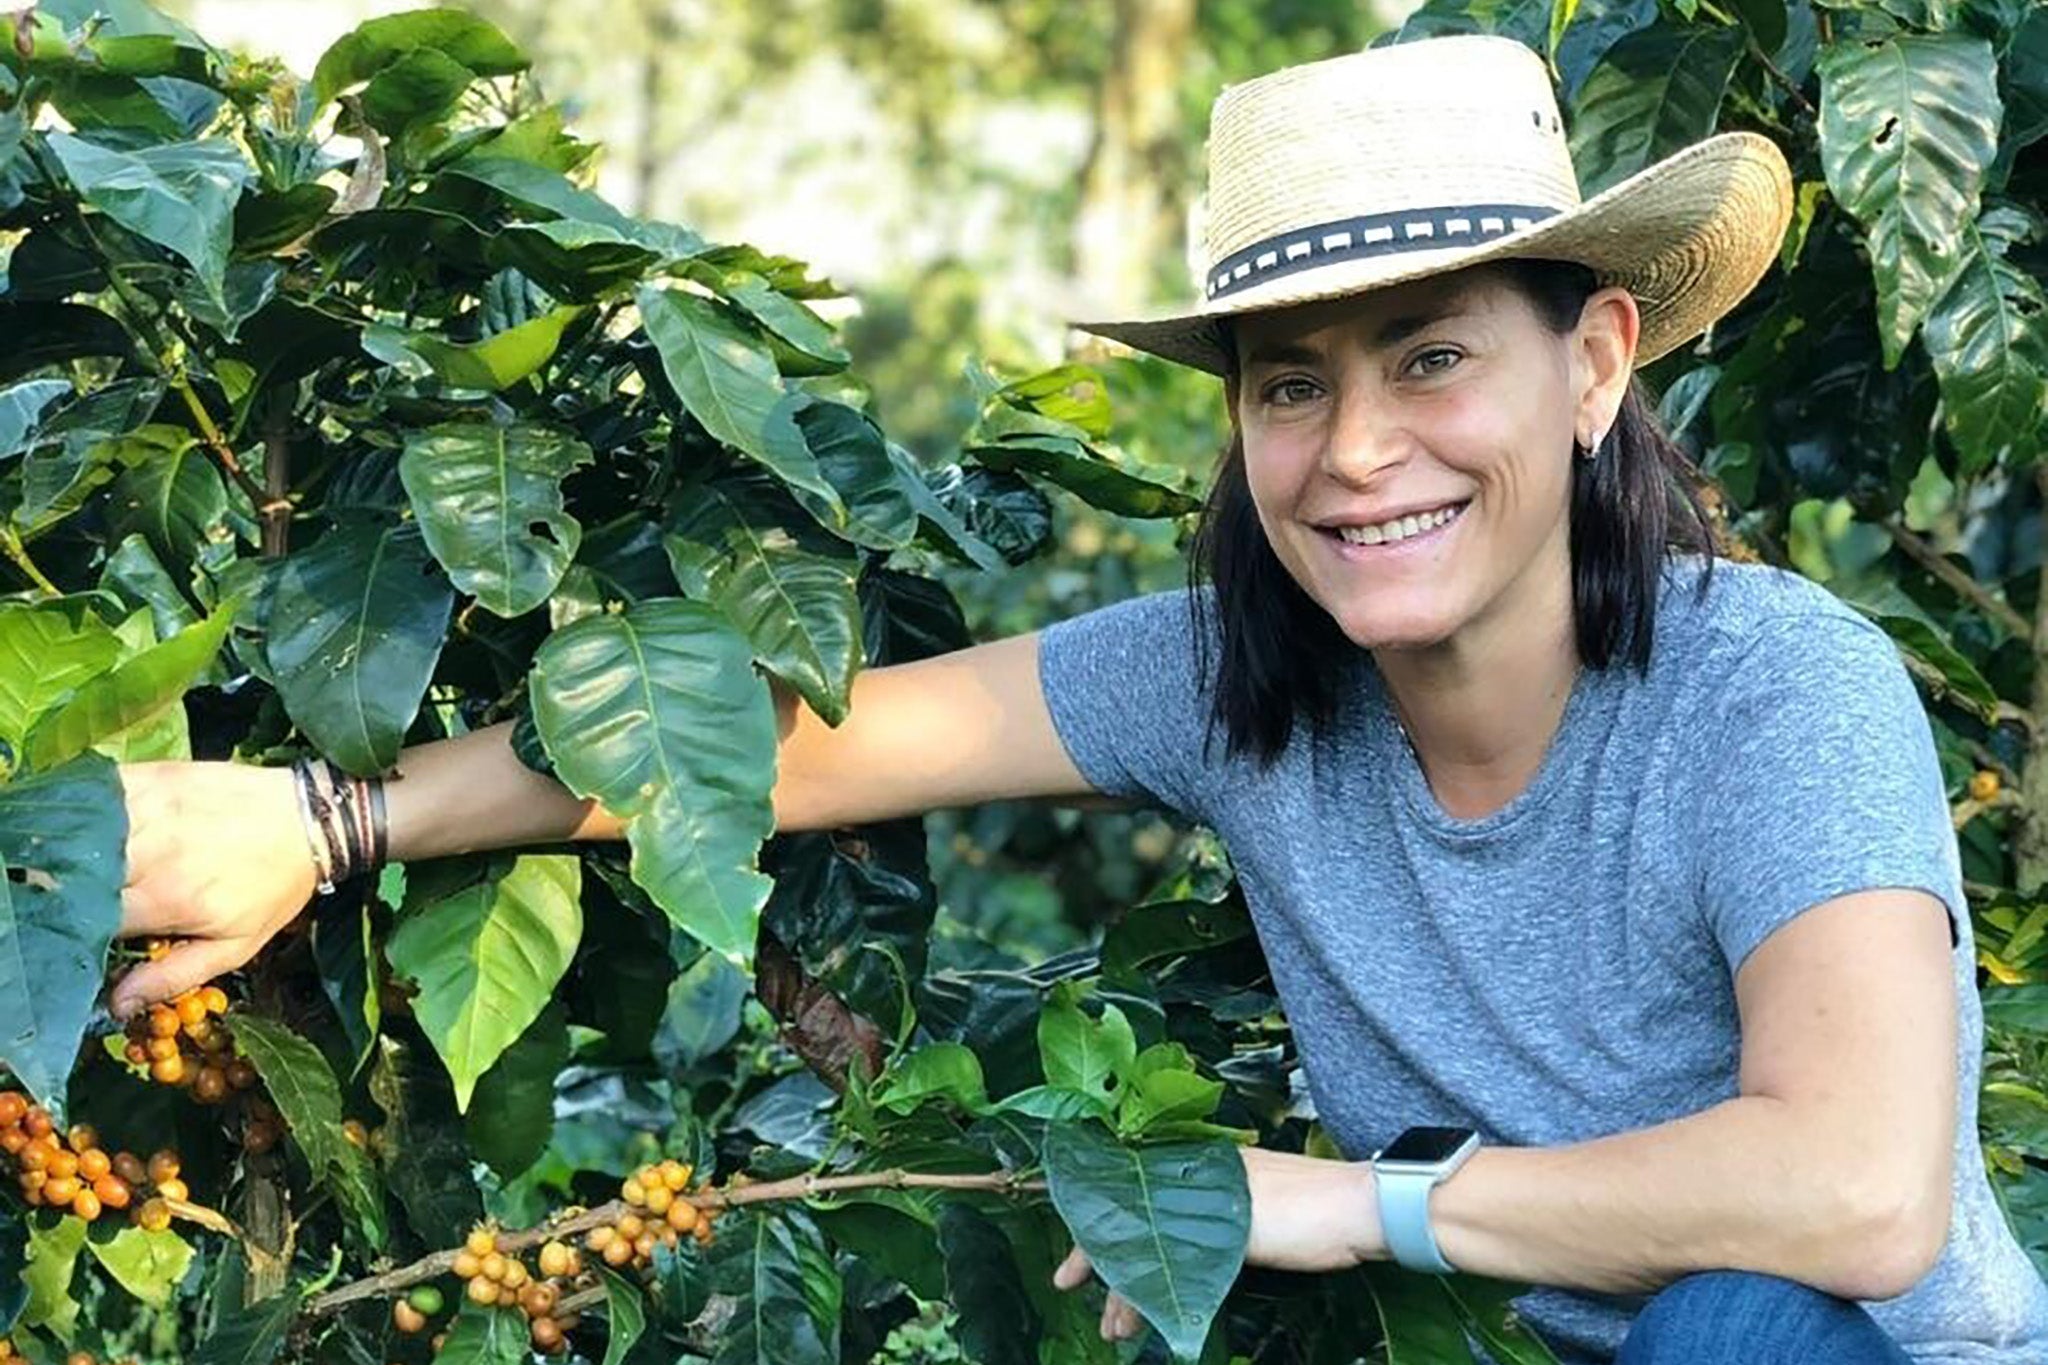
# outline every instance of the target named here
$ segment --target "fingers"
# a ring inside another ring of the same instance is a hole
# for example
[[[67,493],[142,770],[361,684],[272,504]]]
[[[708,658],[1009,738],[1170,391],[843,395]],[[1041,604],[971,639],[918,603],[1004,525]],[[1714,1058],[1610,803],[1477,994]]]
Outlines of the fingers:
[[[1107,1295],[1100,1323],[1100,1334],[1104,1340],[1114,1341],[1136,1337],[1143,1328],[1142,1318],[1128,1302],[1114,1292]],[[1072,1290],[1086,1283],[1093,1273],[1090,1262],[1080,1247],[1076,1246],[1056,1269],[1053,1277],[1054,1287],[1064,1290]]]
[[[208,940],[191,940],[174,945],[163,958],[140,965],[128,973],[117,985],[108,1008],[117,1020],[125,1022],[150,1004],[176,996],[238,968],[259,950],[262,940],[245,937],[236,937]]]
[[[1107,1297],[1100,1324],[1100,1334],[1105,1341],[1115,1341],[1133,1338],[1139,1334],[1143,1325],[1140,1316],[1128,1302],[1112,1292]]]

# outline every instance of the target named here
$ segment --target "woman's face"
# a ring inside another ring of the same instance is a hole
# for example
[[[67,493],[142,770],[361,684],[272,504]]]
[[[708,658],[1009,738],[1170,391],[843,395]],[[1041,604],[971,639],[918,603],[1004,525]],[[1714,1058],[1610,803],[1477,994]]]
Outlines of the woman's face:
[[[1524,606],[1569,599],[1568,501],[1574,441],[1608,429],[1621,400],[1637,324],[1633,301],[1623,290],[1602,290],[1590,300],[1577,330],[1561,336],[1548,330],[1524,295],[1503,276],[1482,268],[1390,287],[1355,297],[1248,315],[1234,329],[1240,374],[1230,402],[1242,437],[1248,482],[1261,524],[1280,561],[1352,642],[1367,648],[1410,648],[1444,644],[1472,623]]]

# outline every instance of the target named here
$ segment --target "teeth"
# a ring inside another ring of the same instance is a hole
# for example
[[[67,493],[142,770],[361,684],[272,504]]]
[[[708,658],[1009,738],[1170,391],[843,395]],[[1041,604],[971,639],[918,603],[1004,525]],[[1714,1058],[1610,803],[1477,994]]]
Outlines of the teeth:
[[[1339,536],[1350,543],[1370,545],[1397,542],[1447,523],[1456,517],[1461,509],[1457,507],[1445,507],[1429,513],[1398,518],[1372,526],[1338,528]]]

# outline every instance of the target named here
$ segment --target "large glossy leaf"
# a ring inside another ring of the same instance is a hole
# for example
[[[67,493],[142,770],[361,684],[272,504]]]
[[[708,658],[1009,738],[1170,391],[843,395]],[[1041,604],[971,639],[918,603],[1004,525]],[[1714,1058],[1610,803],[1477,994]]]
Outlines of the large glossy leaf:
[[[1895,365],[1957,266],[1955,243],[1977,213],[1985,173],[1995,154],[2001,112],[1993,53],[1987,41],[1958,34],[1902,35],[1837,43],[1822,56],[1820,130],[1823,168],[1832,194],[1863,226],[1877,286],[1879,330],[1887,369]]]
[[[663,369],[683,404],[712,437],[756,461],[792,487],[809,493],[844,513],[837,492],[825,478],[794,419],[794,406],[784,404],[784,390],[772,355],[766,345],[704,297],[686,292],[646,287],[636,297],[648,333],[661,354]]]
[[[844,720],[853,679],[861,660],[860,615],[855,589],[859,561],[815,552],[801,546],[785,528],[774,503],[738,482],[720,482],[694,490],[664,539],[677,580],[686,594],[714,605],[747,635],[761,664],[796,690],[829,725]]]
[[[111,669],[122,651],[118,638],[98,618],[74,604],[35,606],[11,601],[0,605],[0,739],[8,748],[8,766],[17,763],[27,734],[43,718],[90,680]]]
[[[194,1247],[174,1230],[149,1231],[128,1226],[104,1241],[88,1242],[90,1252],[122,1288],[141,1301],[159,1309],[168,1307],[173,1295],[195,1255]]]
[[[22,382],[0,390],[0,459],[18,454],[31,445],[43,412],[58,400],[71,394],[73,388],[68,381],[57,379],[42,379]]]
[[[1974,475],[2001,463],[2028,464],[2040,458],[2048,432],[2048,296],[2037,279],[2008,260],[2008,248],[2030,235],[2033,224],[2017,209],[1993,208],[1965,228],[1960,237],[1961,263],[1949,286],[1927,317],[1923,337],[1941,387],[1946,425],[1960,454],[1963,471]]]
[[[253,179],[253,169],[234,144],[224,141],[176,142],[121,152],[66,133],[49,133],[48,143],[80,197],[123,227],[179,255],[190,263],[210,297],[221,303],[233,231],[233,212],[244,187]]]
[[[492,868],[491,874],[446,896],[412,906],[385,948],[391,968],[420,987],[413,1006],[420,1025],[446,1064],[454,1084],[458,1109],[466,1110],[480,1079],[539,1017],[567,968],[582,934],[580,863],[571,855],[534,855],[519,858],[507,869]]]
[[[1075,991],[1064,986],[1055,991],[1038,1018],[1038,1035],[1041,1063],[1048,1086],[1082,1093],[1098,1103],[1118,1100],[1137,1055],[1134,1033],[1123,1011],[1113,1004],[1105,1004],[1099,1022],[1082,1009]]]
[[[993,425],[986,422],[970,435],[966,453],[985,468],[1029,475],[1063,487],[1091,505],[1119,515],[1150,518],[1186,515],[1200,508],[1200,500],[1180,485],[1185,482],[1176,471],[1150,468],[1094,448],[1075,437],[1019,430],[998,436],[1002,427],[1019,425],[1016,419],[1007,417]]]
[[[894,459],[884,435],[864,413],[839,402],[816,400],[802,406],[794,417],[824,476],[839,493],[847,508],[847,524],[842,533],[851,541],[870,548],[892,550],[908,544],[918,530],[919,512],[913,498],[924,490],[915,472]]]
[[[438,659],[453,603],[452,592],[429,557],[417,525],[354,523],[333,529],[310,549],[294,554],[280,569],[267,613],[265,652],[288,714],[324,754],[355,774],[382,772],[394,762]]]
[[[767,686],[753,671],[751,645],[713,608],[697,603],[657,599],[578,621],[551,636],[535,657],[529,688],[537,727],[560,779],[580,796],[594,799],[626,822],[634,878],[679,927],[738,962],[749,962],[769,881],[756,870],[759,844],[774,828],[770,803],[776,752],[775,718]]]
[[[843,370],[851,360],[832,328],[801,302],[776,290],[765,277],[744,269],[724,269],[709,261],[694,262],[688,274],[717,292],[766,329],[783,373],[802,375],[821,375]]]
[[[529,1345],[530,1329],[524,1314],[504,1308],[484,1308],[464,1300],[440,1349],[433,1356],[438,1365],[522,1365],[530,1359]]]
[[[373,77],[409,55],[423,51],[434,52],[480,76],[512,75],[527,69],[527,59],[502,32],[485,20],[453,7],[422,9],[370,19],[334,43],[320,58],[313,72],[314,97],[323,104],[348,88]]]
[[[191,1365],[272,1365],[282,1351],[302,1302],[297,1294],[287,1291],[247,1307],[227,1306],[208,1334],[201,1339],[191,1357]]]
[[[989,1217],[964,1204],[947,1204],[938,1217],[939,1244],[945,1261],[948,1297],[959,1318],[961,1345],[974,1365],[1038,1365],[1041,1321],[1021,1283],[1016,1260],[999,1227]]]
[[[1199,1356],[1209,1327],[1242,1265],[1249,1228],[1250,1202],[1241,1156],[1228,1142],[1177,1143],[1126,1149],[1093,1123],[1059,1123],[1047,1129],[1043,1159],[1053,1202],[1099,1277],[1159,1331],[1176,1358],[1190,1362]]]
[[[217,468],[197,442],[166,452],[144,464],[124,470],[115,479],[104,504],[114,538],[141,534],[166,566],[186,566],[200,558],[210,546],[232,542],[226,489]]]
[[[582,525],[564,510],[561,481],[569,472],[593,459],[589,447],[554,428],[524,424],[508,427],[443,424],[409,436],[398,470],[428,546],[458,587],[499,616],[516,617],[539,606],[553,593],[581,543]]]
[[[705,952],[669,985],[664,1011],[652,1044],[654,1058],[670,1073],[680,1073],[718,1052],[738,1034],[749,989],[749,979],[720,954]]]
[[[9,381],[45,366],[88,356],[126,357],[135,350],[128,333],[116,320],[98,308],[63,302],[0,302],[0,381]]]
[[[607,1343],[602,1365],[621,1365],[646,1328],[646,1307],[640,1288],[609,1270],[599,1271],[605,1294],[607,1326]]]
[[[1731,26],[1655,26],[1620,39],[1587,77],[1579,93],[1570,132],[1572,158],[1584,195],[1594,195],[1714,132],[1719,107],[1744,46],[1742,31]]]
[[[426,332],[414,332],[384,324],[372,324],[362,335],[363,350],[414,378],[434,377],[451,388],[500,392],[534,375],[554,357],[566,328],[587,310],[580,307],[562,307],[475,343],[453,343]]]
[[[63,1218],[48,1226],[30,1225],[27,1264],[21,1275],[29,1293],[22,1317],[26,1325],[50,1329],[68,1339],[72,1333],[81,1307],[70,1291],[88,1227],[82,1219]]]
[[[721,1289],[742,1298],[738,1310],[713,1359],[713,1365],[838,1365],[842,1284],[830,1250],[812,1219],[799,1210],[755,1213],[739,1225],[723,1229],[713,1269]]]
[[[103,982],[107,952],[120,922],[120,891],[125,875],[126,813],[114,764],[89,755],[49,773],[0,786],[0,974],[0,1061],[46,1106],[61,1110],[66,1082]]]
[[[234,1015],[232,1027],[238,1049],[255,1067],[313,1172],[330,1189],[349,1218],[349,1228],[369,1252],[381,1251],[386,1235],[383,1195],[367,1155],[347,1140],[343,1132],[339,1084],[321,1051],[279,1022],[247,1011]]]
[[[473,1152],[507,1182],[524,1173],[543,1154],[552,1131],[555,1081],[570,1057],[570,1041],[565,1012],[549,1005],[479,1079],[466,1113],[465,1129]]]
[[[121,736],[145,725],[181,702],[184,693],[215,661],[234,615],[230,607],[131,658],[79,688],[69,701],[47,715],[29,732],[23,753],[28,766],[44,772],[93,747],[118,744]]]

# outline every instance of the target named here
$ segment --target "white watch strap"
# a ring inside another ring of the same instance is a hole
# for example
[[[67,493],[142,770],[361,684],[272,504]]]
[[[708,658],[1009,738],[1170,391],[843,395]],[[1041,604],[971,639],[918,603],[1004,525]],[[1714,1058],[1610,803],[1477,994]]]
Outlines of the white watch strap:
[[[1373,1168],[1382,1229],[1390,1254],[1397,1263],[1408,1269],[1443,1274],[1452,1274],[1456,1270],[1441,1254],[1429,1225],[1428,1208],[1430,1192],[1446,1173],[1432,1170],[1403,1172]]]

